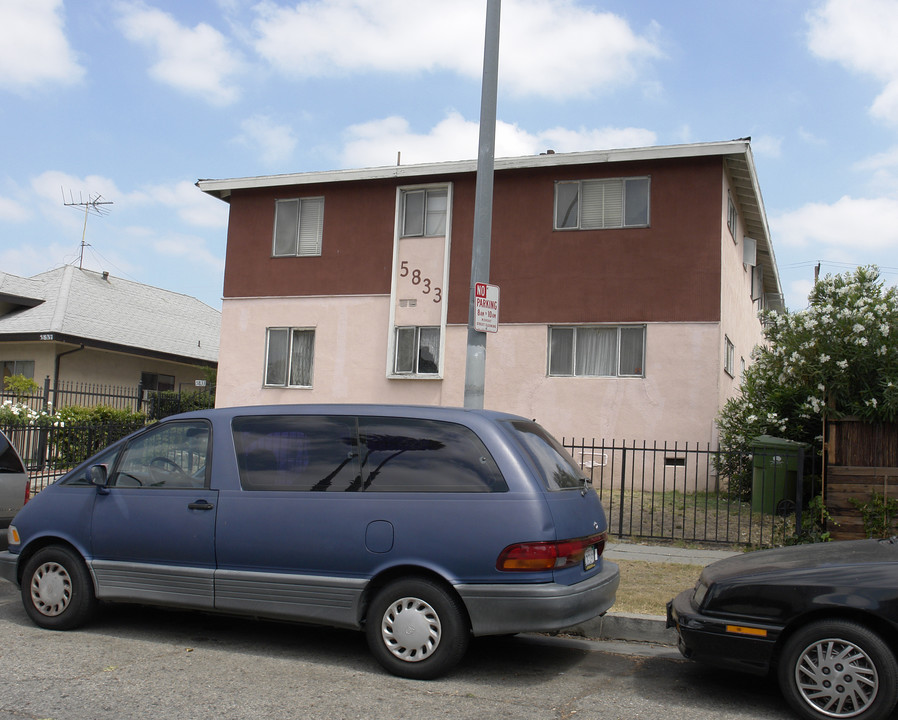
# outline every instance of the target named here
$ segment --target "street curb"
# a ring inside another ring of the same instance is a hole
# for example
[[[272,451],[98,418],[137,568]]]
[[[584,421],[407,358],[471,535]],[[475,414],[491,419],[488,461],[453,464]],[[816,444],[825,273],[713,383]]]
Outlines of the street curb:
[[[649,643],[674,646],[678,643],[675,628],[666,628],[666,618],[661,616],[627,613],[614,613],[610,612],[605,615],[567,629],[563,632],[596,640],[612,640]]]

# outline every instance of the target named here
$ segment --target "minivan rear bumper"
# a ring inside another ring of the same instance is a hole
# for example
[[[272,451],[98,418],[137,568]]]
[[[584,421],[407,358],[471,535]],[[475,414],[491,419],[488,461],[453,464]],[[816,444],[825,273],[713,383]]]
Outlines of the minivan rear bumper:
[[[606,612],[614,602],[619,582],[619,569],[615,563],[603,560],[601,573],[570,586],[553,583],[529,584],[493,584],[483,585],[471,584],[454,586],[465,603],[471,622],[474,636],[530,632],[554,632],[582,623]]]

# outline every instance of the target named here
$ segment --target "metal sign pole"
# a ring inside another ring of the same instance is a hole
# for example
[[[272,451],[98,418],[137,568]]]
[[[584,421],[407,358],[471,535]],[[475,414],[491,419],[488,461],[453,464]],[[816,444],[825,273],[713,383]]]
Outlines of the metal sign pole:
[[[475,284],[489,282],[489,274],[496,119],[500,10],[501,0],[488,0],[487,8],[477,169],[470,287],[464,403],[465,408],[484,408],[484,398],[486,354],[486,333],[475,330]]]

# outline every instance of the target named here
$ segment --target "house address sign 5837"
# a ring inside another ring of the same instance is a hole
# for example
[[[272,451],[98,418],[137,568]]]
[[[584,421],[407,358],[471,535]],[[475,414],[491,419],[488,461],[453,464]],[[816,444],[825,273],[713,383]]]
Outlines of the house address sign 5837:
[[[43,341],[50,341],[54,340],[54,336],[51,332],[51,334],[40,334],[39,338]]]

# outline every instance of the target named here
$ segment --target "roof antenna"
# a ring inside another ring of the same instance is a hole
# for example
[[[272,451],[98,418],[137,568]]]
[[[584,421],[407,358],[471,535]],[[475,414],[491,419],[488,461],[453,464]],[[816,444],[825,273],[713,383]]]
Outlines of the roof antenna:
[[[113,202],[104,200],[100,194],[88,195],[88,200],[85,201],[79,192],[79,201],[75,202],[71,191],[69,191],[69,201],[65,200],[65,192],[61,189],[63,196],[63,202],[66,207],[84,207],[84,218],[78,268],[82,270],[84,248],[89,245],[85,242],[87,219],[88,215],[91,211],[98,216],[102,216],[107,215],[110,211],[106,206],[114,204]]]

